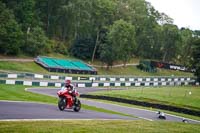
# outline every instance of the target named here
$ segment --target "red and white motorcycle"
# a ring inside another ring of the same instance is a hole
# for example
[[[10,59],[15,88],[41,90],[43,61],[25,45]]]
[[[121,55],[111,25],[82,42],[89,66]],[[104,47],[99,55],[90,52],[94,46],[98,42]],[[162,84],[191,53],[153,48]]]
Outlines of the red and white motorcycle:
[[[79,99],[77,98],[79,95],[79,94],[76,90],[75,95],[77,97],[73,97],[70,92],[70,91],[66,89],[67,90],[60,90],[57,92],[58,98],[59,96],[58,104],[58,108],[62,111],[65,109],[72,109],[76,112],[79,112],[81,108],[81,103]]]

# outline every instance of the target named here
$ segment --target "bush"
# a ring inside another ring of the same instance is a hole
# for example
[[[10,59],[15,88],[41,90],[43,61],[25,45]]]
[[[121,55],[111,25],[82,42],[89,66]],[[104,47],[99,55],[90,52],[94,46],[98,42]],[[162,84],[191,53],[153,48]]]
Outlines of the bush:
[[[66,43],[58,41],[51,41],[52,43],[52,51],[56,53],[65,54],[63,55],[68,55],[68,48]]]
[[[198,39],[194,41],[193,46],[194,44],[193,51],[193,63],[192,61],[193,67],[194,67],[196,71],[195,72],[195,76],[197,76],[197,81],[200,82],[200,39]]]
[[[83,38],[81,39],[76,39],[73,45],[72,46],[71,50],[70,50],[73,56],[83,59],[87,59],[92,58],[92,53],[94,49],[94,45],[95,43],[93,39]]]
[[[16,55],[20,52],[20,48],[23,43],[23,34],[21,30],[19,25],[18,24],[15,20],[15,18],[12,12],[13,11],[11,11],[5,7],[5,6],[0,0],[0,53],[7,55],[13,54],[11,55]]]
[[[50,42],[46,36],[45,35],[43,30],[39,27],[34,27],[30,33],[26,35],[26,42],[24,46],[23,47],[24,52],[30,55],[31,55],[35,56],[40,54],[49,53],[51,50],[51,45],[48,45]]]

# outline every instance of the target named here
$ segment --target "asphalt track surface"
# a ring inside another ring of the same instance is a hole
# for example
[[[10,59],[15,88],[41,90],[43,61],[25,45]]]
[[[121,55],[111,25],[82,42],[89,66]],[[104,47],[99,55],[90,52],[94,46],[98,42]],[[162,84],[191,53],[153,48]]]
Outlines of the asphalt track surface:
[[[71,110],[67,110],[61,111],[54,105],[43,104],[39,103],[25,102],[3,101],[0,101],[0,120],[27,119],[127,119],[132,120],[136,118],[134,118],[123,116],[98,112],[87,110],[80,110],[80,112],[75,112]]]
[[[114,111],[119,112],[126,114],[132,115],[142,119],[149,120],[149,121],[160,120],[157,115],[155,111],[152,111],[141,109],[130,107],[122,106],[114,104],[107,103],[101,102],[99,102],[92,100],[81,99],[81,103],[84,104],[97,107],[100,108],[102,108]],[[37,89],[30,89],[26,90],[35,93],[57,97],[57,95],[56,94],[59,89],[39,89],[35,88]],[[77,88],[77,89],[81,94],[96,91],[106,90],[105,89],[95,88]],[[170,121],[183,122],[181,121],[185,118],[168,114],[166,114],[166,121]],[[190,120],[192,119],[187,119],[189,123],[199,123],[200,125],[200,121]]]

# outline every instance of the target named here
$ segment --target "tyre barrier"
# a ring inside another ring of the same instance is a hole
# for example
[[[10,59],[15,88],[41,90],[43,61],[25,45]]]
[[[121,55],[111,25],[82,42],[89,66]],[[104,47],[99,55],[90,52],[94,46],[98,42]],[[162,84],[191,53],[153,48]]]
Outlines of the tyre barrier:
[[[166,110],[175,112],[187,114],[196,116],[200,117],[200,111],[188,109],[186,108],[177,107],[169,105],[166,105],[154,103],[145,102],[143,101],[131,100],[120,98],[112,97],[108,96],[92,95],[85,94],[81,94],[80,97],[83,98],[97,99],[104,100],[112,101],[117,102],[129,104],[142,106],[145,107],[151,107],[153,108]]]

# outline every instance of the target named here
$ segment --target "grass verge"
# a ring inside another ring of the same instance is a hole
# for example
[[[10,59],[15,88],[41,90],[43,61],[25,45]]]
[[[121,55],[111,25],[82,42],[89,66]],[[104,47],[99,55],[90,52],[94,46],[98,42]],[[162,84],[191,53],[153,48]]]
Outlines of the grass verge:
[[[43,73],[47,73],[49,72],[35,63],[33,62],[16,62],[4,61],[0,61],[0,69],[3,70],[10,70],[15,71],[30,72]]]
[[[123,98],[133,100],[144,101],[148,102],[155,103],[170,105],[192,109],[196,110],[200,110],[200,96],[199,98],[200,92],[200,87],[186,86],[177,86],[175,87],[151,87],[143,87],[145,88],[140,87],[136,88],[131,88],[126,90],[122,90],[104,91],[91,93],[91,94],[98,95],[102,95],[114,97]]]
[[[31,121],[9,122],[0,122],[0,132],[8,133],[13,132],[28,133],[26,132],[33,133],[31,132],[38,133],[42,132],[45,133],[59,133],[63,132],[84,133],[90,132],[107,133],[114,133],[112,132],[119,133],[125,132],[128,133],[180,133],[195,133],[199,132],[200,126],[195,124],[176,123],[174,122],[164,122],[160,121],[152,122],[140,120],[136,121],[114,120],[84,120],[69,120],[65,121]]]
[[[121,67],[113,68],[108,70],[105,68],[98,68],[98,74],[103,75],[127,75],[142,76],[173,76],[171,75],[176,76],[193,76],[193,74],[191,73],[177,71],[162,69],[158,69],[158,72],[154,73],[147,72],[139,70],[139,69],[135,67],[137,66],[129,66],[125,67]]]

